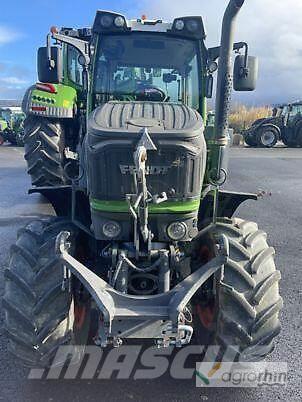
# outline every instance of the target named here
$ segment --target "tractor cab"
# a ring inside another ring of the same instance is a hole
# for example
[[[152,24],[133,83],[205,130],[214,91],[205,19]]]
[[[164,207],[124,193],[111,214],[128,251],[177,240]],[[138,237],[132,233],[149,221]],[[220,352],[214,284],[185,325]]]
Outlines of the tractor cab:
[[[12,106],[6,107],[0,108],[0,122],[1,142],[7,141],[14,145],[23,145],[23,123],[26,115],[22,111],[20,107]]]
[[[11,111],[7,108],[1,108],[0,110],[0,114],[1,120],[6,120],[4,121],[9,122],[11,117]]]
[[[177,240],[190,241],[198,233],[197,218],[206,163],[206,146],[204,138],[204,125],[202,117],[204,100],[203,91],[206,74],[206,54],[203,42],[205,36],[201,17],[177,19],[172,23],[165,23],[160,20],[126,20],[122,15],[98,11],[92,30],[92,41],[95,45],[89,89],[90,93],[90,110],[84,147],[87,163],[87,185],[90,198],[92,225],[96,238],[100,240],[133,241],[136,256],[142,256],[147,243]]]
[[[127,101],[176,103],[185,105],[202,113],[204,101],[202,96],[205,84],[207,55],[203,41],[205,37],[203,23],[201,17],[196,17],[177,19],[172,23],[165,23],[160,20],[127,20],[122,16],[109,13],[98,12],[92,30],[96,44],[91,85],[92,105],[94,107],[109,101]]]
[[[284,112],[286,108],[286,105],[277,105],[279,106],[275,106],[272,111],[272,117],[279,117],[283,116]]]

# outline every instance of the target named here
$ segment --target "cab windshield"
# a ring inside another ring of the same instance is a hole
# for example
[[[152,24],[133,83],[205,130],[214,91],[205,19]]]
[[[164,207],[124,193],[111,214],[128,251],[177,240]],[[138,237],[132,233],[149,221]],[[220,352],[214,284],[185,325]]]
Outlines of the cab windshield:
[[[112,100],[133,101],[147,101],[183,103],[198,110],[201,90],[200,85],[201,65],[198,42],[164,35],[137,33],[122,35],[104,36],[100,39],[96,57],[93,90],[96,105]]]
[[[276,108],[274,114],[273,112],[273,116],[278,117],[282,116],[282,115],[284,108],[280,107],[281,108]]]

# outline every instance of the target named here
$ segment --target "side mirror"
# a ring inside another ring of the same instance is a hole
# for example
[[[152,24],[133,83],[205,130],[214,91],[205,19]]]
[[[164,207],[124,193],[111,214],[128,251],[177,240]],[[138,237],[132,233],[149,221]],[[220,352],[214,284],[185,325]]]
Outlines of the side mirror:
[[[250,56],[247,57],[247,64],[246,61],[246,57],[243,55],[238,55],[235,60],[234,66],[233,83],[235,91],[253,91],[256,89],[256,85],[258,77],[258,58]]]
[[[38,74],[38,78],[40,82],[53,83],[60,83],[62,80],[63,67],[62,66],[62,53],[60,48],[52,46],[51,49],[51,59],[53,62],[53,67],[51,67],[48,58],[47,47],[40,47],[38,50],[37,64]]]

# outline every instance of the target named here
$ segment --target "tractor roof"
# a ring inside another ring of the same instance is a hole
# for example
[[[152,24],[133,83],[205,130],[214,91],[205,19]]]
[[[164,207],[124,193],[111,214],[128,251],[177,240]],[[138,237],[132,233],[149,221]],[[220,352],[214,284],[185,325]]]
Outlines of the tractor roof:
[[[108,11],[98,10],[96,14],[95,20],[91,31],[96,34],[115,34],[120,33],[120,34],[132,32],[143,32],[168,33],[177,36],[201,40],[206,38],[202,17],[199,16],[183,17],[176,18],[171,24],[160,19],[154,20],[147,19],[144,15],[141,19],[128,20],[123,15]]]
[[[12,107],[7,106],[9,107],[0,107],[0,110],[3,111],[9,111],[13,113],[22,113],[22,111],[21,107],[11,106]]]
[[[276,108],[283,108],[289,106],[298,106],[302,105],[302,100],[296,100],[298,101],[290,102],[291,103],[277,104],[273,106]]]
[[[185,38],[202,40],[206,38],[206,35],[202,18],[201,16],[181,17],[177,18],[172,22],[165,22],[160,19],[151,20],[144,17],[137,19],[133,19],[127,20],[123,15],[108,11],[98,10],[96,14],[95,20],[92,28],[85,27],[81,28],[62,27],[59,32],[61,34],[81,39],[81,40],[90,41],[92,33],[99,34],[110,34],[136,32],[143,32],[166,33]]]
[[[302,100],[298,100],[296,101],[290,104],[293,106],[297,106],[302,105]]]
[[[62,27],[59,33],[64,35],[76,38],[87,41],[90,41],[92,32],[91,33],[91,28],[83,27],[85,28],[77,28],[79,29],[74,28]]]

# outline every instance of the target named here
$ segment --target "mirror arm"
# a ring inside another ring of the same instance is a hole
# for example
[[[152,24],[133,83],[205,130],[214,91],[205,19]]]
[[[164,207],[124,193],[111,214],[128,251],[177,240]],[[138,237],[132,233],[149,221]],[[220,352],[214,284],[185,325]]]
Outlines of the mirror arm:
[[[55,62],[52,58],[51,53],[51,34],[48,34],[47,37],[47,57],[49,65],[49,68],[52,69],[55,67]]]
[[[208,49],[208,60],[211,61],[216,61],[218,59],[220,52],[220,46],[216,46],[218,47],[213,47]]]
[[[180,102],[182,101],[181,96],[181,80],[179,79],[177,80],[178,90],[178,101]]]
[[[89,77],[88,66],[84,66],[83,69],[83,88],[85,92],[88,92],[89,90]]]
[[[245,49],[244,60],[244,68],[243,66],[240,72],[241,77],[247,77],[249,73],[248,62],[248,55],[249,51],[248,44],[245,42],[241,42],[242,46],[238,50],[236,49],[239,53],[239,51],[242,47],[243,48]]]
[[[89,43],[85,41],[75,38],[60,34],[56,33],[52,33],[54,34],[50,35],[56,42],[61,43],[65,43],[70,45],[77,49],[83,56],[85,60],[85,65],[88,66],[90,62],[90,54]]]
[[[208,57],[209,61],[215,61],[219,58],[220,54],[220,46],[216,46],[218,47],[213,47],[208,49]],[[246,51],[246,66],[247,64],[248,48],[248,44],[245,42],[235,42],[233,46],[233,51],[240,52],[238,51],[245,47]]]

